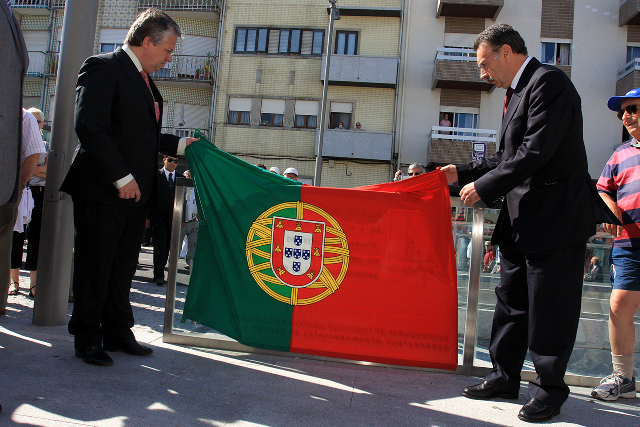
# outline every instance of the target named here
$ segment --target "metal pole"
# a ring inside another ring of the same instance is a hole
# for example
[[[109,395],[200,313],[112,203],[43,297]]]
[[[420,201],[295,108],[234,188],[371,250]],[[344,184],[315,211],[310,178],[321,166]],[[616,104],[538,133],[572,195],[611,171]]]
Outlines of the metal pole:
[[[336,4],[336,0],[329,0],[331,7],[328,38],[326,50],[326,62],[324,66],[324,78],[322,104],[320,112],[320,121],[319,131],[317,134],[317,151],[315,172],[314,181],[314,186],[321,186],[321,178],[323,157],[322,154],[326,115],[326,109],[330,64],[331,49],[333,38],[333,32],[334,20],[339,20],[340,18],[339,12]]]
[[[55,122],[52,126],[51,139],[51,149],[48,162],[39,256],[36,295],[33,314],[33,323],[41,326],[53,326],[67,324],[68,298],[71,279],[74,232],[72,202],[68,195],[60,193],[59,189],[72,161],[74,151],[77,145],[77,137],[74,130],[75,89],[78,71],[84,60],[92,55],[95,37],[99,0],[67,0],[65,9],[62,40],[56,84],[56,94],[53,107]]]

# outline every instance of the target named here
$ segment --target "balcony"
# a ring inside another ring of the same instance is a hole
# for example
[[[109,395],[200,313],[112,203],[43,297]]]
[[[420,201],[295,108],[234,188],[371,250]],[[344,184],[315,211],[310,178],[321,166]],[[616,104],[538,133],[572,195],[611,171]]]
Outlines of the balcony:
[[[218,20],[221,4],[221,0],[139,0],[138,8],[141,12],[151,7],[163,10],[173,17],[179,17],[191,19],[206,20]]]
[[[179,137],[194,137],[196,128],[175,127],[162,127],[161,133],[165,133],[175,135]],[[209,129],[200,129],[200,134],[206,138],[210,139],[209,133]]]
[[[322,156],[327,157],[348,158],[374,160],[391,161],[393,142],[393,134],[389,133],[345,130],[325,129],[324,134]],[[316,145],[315,154],[318,155],[318,149]]]
[[[152,78],[156,81],[187,83],[180,85],[198,87],[202,84],[212,85],[214,81],[216,61],[214,56],[173,55],[173,61],[170,63],[166,63],[164,67],[158,71],[151,74]]]
[[[619,70],[617,75],[616,90],[616,96],[621,96],[625,94],[629,91],[634,88],[640,87],[640,58],[635,58]]]
[[[41,79],[46,76],[53,76],[57,73],[58,57],[58,53],[54,52],[28,51],[29,59],[29,66],[27,72],[26,77],[31,78],[39,78]]]
[[[397,79],[398,57],[379,57],[355,55],[331,55],[329,75],[329,83],[336,85],[361,86],[386,87],[395,88]],[[321,73],[321,80],[324,81],[325,73],[326,55],[323,55],[323,65]]]
[[[496,150],[496,130],[467,128],[433,126],[429,139],[430,155],[429,161],[438,164],[463,163],[467,163],[473,160],[474,154],[474,144],[484,144],[487,155],[492,155]]]
[[[628,25],[640,25],[640,0],[621,0],[619,10],[619,26]]]
[[[492,92],[495,86],[480,78],[480,74],[476,59],[476,52],[470,48],[438,48],[433,69],[433,78],[432,89],[439,88],[470,90],[479,90]]]
[[[49,0],[12,0],[12,7],[16,13],[23,15],[50,15],[51,1]]]
[[[478,18],[488,18],[495,21],[504,4],[504,0],[438,0],[437,11],[437,17],[444,16]]]

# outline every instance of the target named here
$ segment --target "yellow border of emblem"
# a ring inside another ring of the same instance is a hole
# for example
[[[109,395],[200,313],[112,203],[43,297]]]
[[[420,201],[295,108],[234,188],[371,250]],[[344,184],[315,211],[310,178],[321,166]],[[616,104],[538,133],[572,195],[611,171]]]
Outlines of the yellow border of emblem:
[[[282,203],[269,208],[254,221],[248,233],[246,241],[246,254],[249,271],[256,282],[267,294],[278,301],[292,305],[309,305],[317,302],[336,292],[344,279],[348,269],[350,253],[346,235],[336,220],[324,210],[316,206],[299,201]],[[304,211],[309,210],[323,217],[328,222],[326,233],[337,237],[325,238],[323,267],[319,279],[307,288],[326,288],[322,293],[310,298],[298,298],[299,288],[290,288],[290,298],[275,291],[270,286],[285,286],[276,278],[263,272],[264,270],[271,271],[270,259],[272,254],[258,248],[271,244],[272,230],[271,231],[272,216],[283,209],[296,209],[296,219],[304,219]],[[331,264],[341,264],[339,272],[335,277],[325,266]],[[256,264],[254,260],[254,256],[265,259],[267,261]]]

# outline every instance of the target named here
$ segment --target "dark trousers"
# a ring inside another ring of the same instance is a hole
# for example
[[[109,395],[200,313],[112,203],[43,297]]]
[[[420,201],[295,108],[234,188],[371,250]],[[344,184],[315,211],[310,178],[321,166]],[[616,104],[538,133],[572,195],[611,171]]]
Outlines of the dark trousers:
[[[84,347],[101,344],[103,339],[123,340],[135,338],[130,328],[135,324],[129,298],[131,282],[136,270],[147,211],[147,207],[126,207],[96,203],[74,198],[74,223],[76,230],[73,287],[75,301],[72,316],[68,326],[69,332],[75,336],[75,347]],[[95,239],[95,230],[100,230],[100,238]]]
[[[580,313],[583,277],[583,261],[587,244],[525,255],[519,252],[514,242],[507,239],[500,244],[501,260],[501,280],[495,291],[497,299],[491,334],[490,353],[494,368],[486,378],[488,382],[503,388],[515,391],[519,388],[520,374],[528,348],[539,378],[529,384],[529,396],[559,408],[569,396],[569,389],[563,379],[576,337]]]
[[[18,203],[8,202],[0,207],[0,297],[0,310],[6,309],[7,297],[10,284],[10,258],[12,246],[13,227],[16,219]]]
[[[27,226],[28,232],[26,233],[13,232],[13,240],[11,260],[11,269],[18,269],[22,267],[23,250],[24,242],[26,234],[28,234],[27,252],[27,256],[25,264],[25,269],[29,271],[36,271],[37,267],[42,217],[44,198],[44,186],[35,186],[31,188],[34,205],[31,214],[31,220]]]
[[[170,249],[170,242],[172,227],[172,215],[168,214],[153,228],[153,249],[154,279],[164,279],[164,268],[167,262]]]

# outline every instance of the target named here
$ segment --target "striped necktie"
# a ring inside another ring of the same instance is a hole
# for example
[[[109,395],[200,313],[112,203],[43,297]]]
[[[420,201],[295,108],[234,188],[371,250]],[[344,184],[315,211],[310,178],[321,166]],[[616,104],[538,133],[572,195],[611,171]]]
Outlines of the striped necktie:
[[[152,99],[153,97],[153,92],[151,89],[148,73],[144,70],[140,72],[146,84],[150,90],[152,94]],[[156,102],[154,98],[154,107],[155,111],[156,121],[159,121],[160,115],[159,107],[157,102]]]

